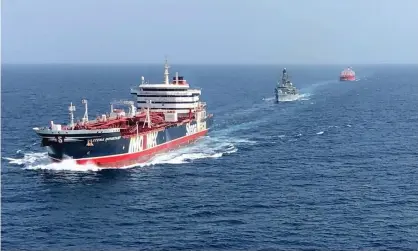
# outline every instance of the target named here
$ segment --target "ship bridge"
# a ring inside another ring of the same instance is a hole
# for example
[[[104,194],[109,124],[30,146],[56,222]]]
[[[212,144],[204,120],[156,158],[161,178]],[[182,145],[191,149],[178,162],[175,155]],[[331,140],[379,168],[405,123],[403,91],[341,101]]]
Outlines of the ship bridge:
[[[164,75],[164,83],[152,84],[145,82],[144,77],[142,77],[142,83],[137,87],[131,90],[131,94],[135,95],[138,109],[149,109],[153,111],[160,112],[174,111],[180,114],[186,114],[198,109],[203,105],[200,101],[201,90],[191,88],[184,77],[180,76],[176,72],[176,76],[172,78],[172,81],[169,81],[169,67],[166,59]]]
[[[340,76],[355,76],[355,72],[353,71],[351,67],[349,67],[345,69],[340,73]]]

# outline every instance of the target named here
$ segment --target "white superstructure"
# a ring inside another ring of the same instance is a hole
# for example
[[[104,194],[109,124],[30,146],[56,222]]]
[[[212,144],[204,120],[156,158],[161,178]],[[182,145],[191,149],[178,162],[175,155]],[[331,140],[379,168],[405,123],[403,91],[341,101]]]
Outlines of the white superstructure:
[[[131,90],[131,94],[136,95],[137,107],[139,110],[148,108],[153,111],[168,113],[169,112],[173,112],[179,114],[184,114],[196,111],[200,107],[203,105],[200,101],[201,90],[197,89],[191,89],[185,79],[177,73],[175,77],[174,76],[171,83],[169,80],[169,67],[166,59],[165,65],[164,78],[164,82],[160,84],[152,84],[144,82],[144,77],[142,77],[142,83],[136,88]]]

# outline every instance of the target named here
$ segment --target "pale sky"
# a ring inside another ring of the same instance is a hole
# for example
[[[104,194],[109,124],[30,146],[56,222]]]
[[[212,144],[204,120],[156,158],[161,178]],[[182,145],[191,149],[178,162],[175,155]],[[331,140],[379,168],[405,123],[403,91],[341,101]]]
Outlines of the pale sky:
[[[162,63],[166,54],[172,63],[227,63],[262,64],[287,63],[318,64],[395,63],[418,63],[418,0],[1,0],[2,63]]]

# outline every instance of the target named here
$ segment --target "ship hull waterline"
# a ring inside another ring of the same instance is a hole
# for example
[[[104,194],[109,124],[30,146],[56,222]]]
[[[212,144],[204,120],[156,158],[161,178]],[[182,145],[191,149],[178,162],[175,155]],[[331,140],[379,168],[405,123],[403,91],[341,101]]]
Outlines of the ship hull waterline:
[[[299,93],[291,94],[286,94],[280,93],[282,94],[277,94],[275,95],[275,99],[276,103],[292,101],[297,100],[299,97]]]
[[[351,76],[347,77],[340,77],[340,81],[355,81],[356,80],[355,76]]]
[[[97,166],[101,168],[121,168],[129,166],[133,166],[143,164],[147,162],[153,158],[158,154],[166,153],[184,147],[191,145],[202,139],[207,135],[208,130],[206,130],[201,132],[165,143],[157,146],[140,152],[134,153],[119,154],[111,156],[97,157],[96,158],[74,159],[75,163],[78,165],[87,165],[91,164]],[[52,161],[56,163],[61,163],[66,159],[59,159],[49,156]]]
[[[158,154],[166,152],[189,145],[202,138],[207,134],[213,122],[213,117],[210,117],[201,122],[194,121],[176,126],[163,129],[158,131],[154,130],[145,134],[133,135],[127,138],[113,134],[103,135],[99,138],[93,139],[90,146],[86,145],[86,140],[73,140],[61,143],[45,139],[45,146],[48,150],[48,157],[55,162],[61,162],[67,159],[73,160],[79,165],[85,165],[92,164],[104,168],[117,168],[137,165],[147,162]]]

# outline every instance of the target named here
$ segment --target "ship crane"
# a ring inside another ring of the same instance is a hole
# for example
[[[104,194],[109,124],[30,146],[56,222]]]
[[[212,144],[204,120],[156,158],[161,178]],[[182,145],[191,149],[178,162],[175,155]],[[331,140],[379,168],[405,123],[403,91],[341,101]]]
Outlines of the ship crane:
[[[84,115],[82,119],[83,124],[87,122],[88,122],[88,103],[87,99],[82,99],[82,102],[85,106],[85,111]]]
[[[148,128],[151,128],[151,124],[152,120],[151,122],[150,110],[150,106],[152,102],[151,100],[148,100],[146,101],[148,105],[146,111],[146,123],[148,126]],[[143,129],[145,126],[145,122],[143,125]]]
[[[71,129],[74,129],[74,111],[76,111],[75,105],[74,107],[71,101],[69,108],[68,108],[70,116],[70,125]]]

